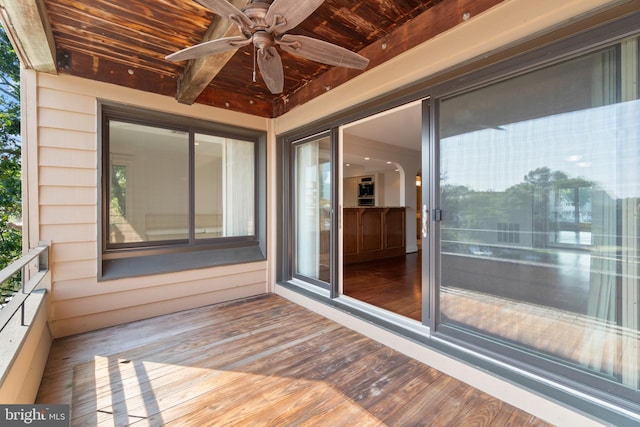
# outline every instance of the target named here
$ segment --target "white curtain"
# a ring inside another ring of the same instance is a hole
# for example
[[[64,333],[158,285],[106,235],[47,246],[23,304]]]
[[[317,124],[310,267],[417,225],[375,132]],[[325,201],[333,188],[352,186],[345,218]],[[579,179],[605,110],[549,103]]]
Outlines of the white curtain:
[[[588,315],[597,321],[587,324],[581,360],[583,364],[591,369],[613,376],[620,376],[622,383],[636,389],[640,386],[639,374],[640,284],[640,193],[640,126],[637,119],[640,115],[640,104],[637,86],[634,82],[638,72],[638,38],[623,42],[621,48],[621,101],[616,104],[615,89],[617,85],[616,72],[616,60],[613,52],[603,54],[601,63],[594,68],[594,105],[612,105],[612,122],[607,125],[615,134],[615,144],[609,148],[614,153],[615,165],[610,172],[616,183],[614,188],[593,190],[592,247],[588,310]]]
[[[253,235],[255,231],[254,218],[255,214],[254,167],[254,143],[240,140],[225,140],[224,149],[224,158],[223,162],[224,168],[223,178],[224,182],[224,210],[223,235],[228,237]]]
[[[600,189],[594,188],[592,195],[592,247],[588,307],[587,314],[597,321],[586,325],[581,362],[589,368],[609,375],[613,375],[616,348],[611,336],[610,326],[615,325],[616,317],[616,287],[617,273],[616,269],[617,237],[616,197],[614,188]],[[606,50],[594,62],[593,67],[591,92],[593,106],[614,105],[616,101],[617,60],[614,50]],[[614,131],[616,123],[603,119],[602,124]],[[618,164],[611,164],[613,175]],[[616,162],[609,159],[602,159],[603,162]],[[612,145],[611,150],[616,151],[617,147]]]
[[[296,158],[295,195],[296,205],[296,272],[305,276],[318,279],[320,266],[319,262],[320,250],[320,192],[321,180],[319,164],[319,141],[315,141],[296,146]]]
[[[632,164],[624,169],[621,179],[625,186],[622,208],[622,321],[623,330],[622,382],[636,389],[640,388],[640,376],[639,372],[640,358],[640,270],[639,266],[640,258],[640,167],[640,124],[637,119],[640,115],[640,104],[637,78],[640,66],[640,59],[637,54],[640,37],[624,41],[621,46],[622,79],[621,86],[622,102],[618,116],[623,125],[620,138],[628,149],[621,157]]]
[[[615,343],[611,336],[612,329],[608,328],[616,322],[616,253],[617,249],[616,240],[617,235],[616,208],[616,200],[611,198],[604,190],[594,190],[592,194],[592,241],[591,264],[588,307],[587,314],[599,321],[589,323],[586,330],[582,356],[582,363],[591,369],[611,375],[613,371],[613,363],[615,351]]]

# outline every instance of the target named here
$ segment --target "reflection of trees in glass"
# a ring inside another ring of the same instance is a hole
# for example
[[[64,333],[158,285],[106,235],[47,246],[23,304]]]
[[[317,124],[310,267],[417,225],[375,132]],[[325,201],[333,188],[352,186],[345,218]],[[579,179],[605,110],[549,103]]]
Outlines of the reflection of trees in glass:
[[[127,173],[126,166],[122,165],[112,165],[111,178],[111,213],[120,216],[126,217],[126,195]]]
[[[561,171],[552,171],[546,166],[531,171],[524,176],[522,182],[508,188],[502,192],[490,191],[475,191],[466,186],[446,184],[446,177],[442,177],[441,200],[444,217],[442,240],[480,244],[495,244],[505,241],[504,230],[509,230],[522,234],[516,239],[509,238],[507,241],[530,247],[546,248],[550,232],[556,232],[560,229],[590,231],[592,182],[579,178],[571,178]],[[570,228],[560,220],[558,207],[561,200],[573,209],[572,217],[576,227]]]

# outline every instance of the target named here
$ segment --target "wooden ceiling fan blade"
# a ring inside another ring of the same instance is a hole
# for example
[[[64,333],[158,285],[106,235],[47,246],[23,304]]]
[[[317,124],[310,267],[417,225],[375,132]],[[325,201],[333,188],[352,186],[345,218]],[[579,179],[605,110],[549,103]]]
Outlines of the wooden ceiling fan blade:
[[[287,34],[282,36],[277,42],[283,50],[292,54],[314,61],[330,65],[358,69],[363,69],[367,67],[369,63],[368,59],[354,52],[331,43],[325,42],[314,38],[298,35],[291,35]]]
[[[316,10],[325,0],[275,0],[271,5],[268,10],[265,17],[266,22],[271,25],[269,32],[277,34],[281,34],[297,26]]]
[[[226,18],[239,25],[244,32],[249,32],[255,25],[244,13],[232,4],[225,0],[195,0],[204,7],[206,7],[217,14]]]
[[[222,52],[237,49],[250,43],[252,39],[247,39],[242,36],[236,36],[232,37],[221,38],[195,45],[166,56],[166,60],[175,61],[187,60]]]
[[[278,94],[283,91],[284,81],[284,73],[281,58],[277,51],[273,46],[268,48],[258,50],[257,62],[264,81],[271,93]]]

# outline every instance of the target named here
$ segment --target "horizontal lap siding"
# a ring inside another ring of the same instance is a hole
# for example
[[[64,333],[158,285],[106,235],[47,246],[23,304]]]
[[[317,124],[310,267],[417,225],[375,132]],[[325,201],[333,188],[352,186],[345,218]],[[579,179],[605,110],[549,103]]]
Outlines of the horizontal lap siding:
[[[176,114],[188,115],[186,107],[165,99],[118,88],[116,100],[111,86],[63,76],[56,77],[41,75],[39,79],[37,112],[38,128],[38,160],[39,240],[51,244],[50,265],[52,273],[50,323],[53,335],[59,337],[162,314],[263,293],[267,290],[267,262],[262,262],[239,266],[230,266],[103,282],[98,282],[98,233],[100,221],[98,213],[98,152],[99,148],[97,106],[98,98],[150,108],[166,104],[165,108],[185,109]],[[199,116],[218,117],[217,111],[197,111]],[[252,127],[260,127],[260,122],[255,122]]]

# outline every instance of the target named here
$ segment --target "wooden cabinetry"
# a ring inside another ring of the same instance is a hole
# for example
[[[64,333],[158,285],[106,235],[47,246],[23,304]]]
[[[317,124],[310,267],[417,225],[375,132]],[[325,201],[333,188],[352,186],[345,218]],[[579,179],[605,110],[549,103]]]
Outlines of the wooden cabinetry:
[[[404,207],[375,207],[371,208],[343,208],[343,254],[345,263],[353,263],[404,255],[406,250],[405,231],[406,212]]]

